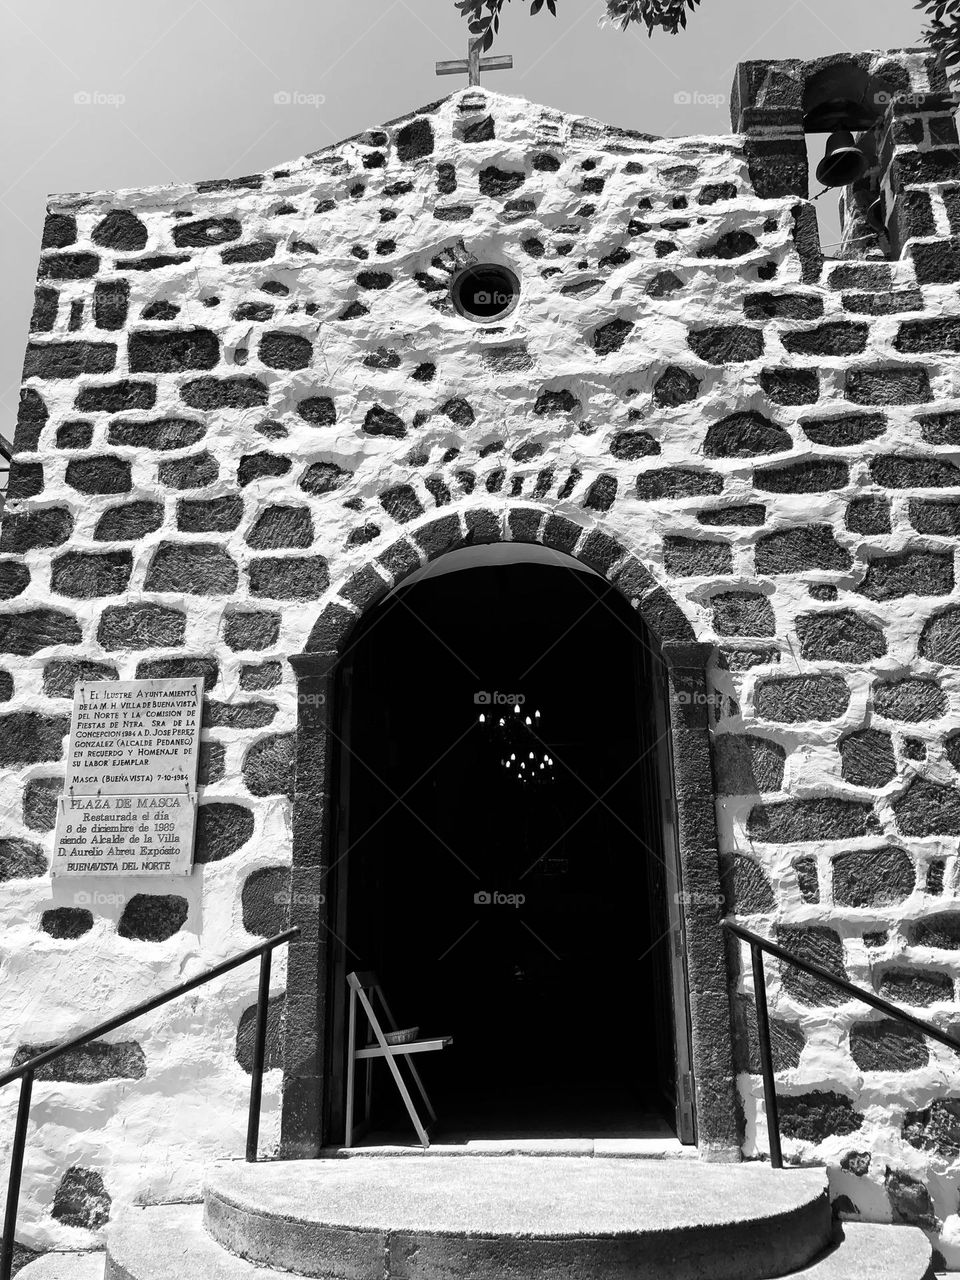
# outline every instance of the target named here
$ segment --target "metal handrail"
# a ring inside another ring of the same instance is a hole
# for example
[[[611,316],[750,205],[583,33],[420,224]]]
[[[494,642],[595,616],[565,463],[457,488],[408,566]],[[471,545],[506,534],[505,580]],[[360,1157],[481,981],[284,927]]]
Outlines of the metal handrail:
[[[0,1280],[11,1280],[14,1244],[23,1161],[33,1082],[38,1070],[51,1061],[198,987],[256,957],[261,957],[245,1157],[248,1162],[256,1162],[257,1156],[272,950],[300,935],[300,928],[294,927],[280,933],[187,981],[106,1021],[60,1045],[55,1046],[0,1074],[0,1087],[16,1079],[22,1080],[11,1159],[2,1235],[0,1239]]]
[[[722,927],[750,945],[765,1107],[766,1111],[771,1168],[783,1168],[779,1126],[779,1116],[772,1056],[763,959],[764,951],[832,984],[836,988],[960,1053],[960,1040],[902,1009],[896,1005],[814,963],[805,960],[786,949],[730,921],[723,920]]]

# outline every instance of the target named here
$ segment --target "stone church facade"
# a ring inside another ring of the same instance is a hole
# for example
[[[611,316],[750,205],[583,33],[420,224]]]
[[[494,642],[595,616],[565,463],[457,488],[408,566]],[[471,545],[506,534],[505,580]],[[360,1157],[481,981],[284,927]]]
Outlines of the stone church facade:
[[[315,1155],[322,1143],[324,918],[337,664],[357,624],[409,573],[455,549],[498,542],[537,545],[605,575],[640,614],[668,669],[699,1147],[708,1159],[756,1158],[767,1150],[749,964],[718,927],[725,914],[947,1028],[959,1024],[960,610],[954,560],[960,523],[960,151],[945,79],[923,51],[740,67],[730,136],[661,140],[471,87],[348,141],[260,175],[181,186],[57,197],[48,208],[0,548],[0,1031],[5,1059],[63,1039],[294,922],[302,935],[276,963],[263,1127],[268,1146],[291,1158]],[[36,1085],[19,1236],[31,1248],[90,1246],[116,1202],[196,1197],[203,1161],[242,1151],[256,975],[252,965],[62,1063]],[[829,1166],[838,1206],[851,1215],[924,1225],[949,1263],[960,1263],[960,1090],[954,1056],[798,973],[769,967],[786,1157]],[[206,691],[194,873],[124,893],[124,882],[49,880],[49,859],[75,681],[203,675]],[[823,260],[807,191],[802,97],[817,75],[840,66],[886,86],[873,179],[884,203],[889,245],[872,233],[850,199],[841,260]],[[519,281],[516,307],[497,324],[477,324],[454,307],[450,285],[475,262],[507,267]],[[0,1145],[11,1142],[17,1090],[0,1097]]]

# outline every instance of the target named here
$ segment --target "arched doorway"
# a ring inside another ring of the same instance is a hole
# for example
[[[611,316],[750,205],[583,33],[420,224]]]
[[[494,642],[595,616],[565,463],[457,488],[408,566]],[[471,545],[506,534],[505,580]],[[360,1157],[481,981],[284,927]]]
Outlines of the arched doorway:
[[[441,1138],[477,1138],[694,1136],[687,992],[664,663],[642,620],[605,578],[569,557],[538,548],[505,544],[452,552],[406,580],[365,616],[338,665],[335,814],[327,889],[328,956],[325,1051],[327,1142],[341,1140],[343,1123],[346,972],[370,968],[380,975],[402,1024],[454,1035],[453,1049],[417,1062],[442,1116]],[[370,1139],[409,1140],[408,1128],[386,1075],[376,1088]]]

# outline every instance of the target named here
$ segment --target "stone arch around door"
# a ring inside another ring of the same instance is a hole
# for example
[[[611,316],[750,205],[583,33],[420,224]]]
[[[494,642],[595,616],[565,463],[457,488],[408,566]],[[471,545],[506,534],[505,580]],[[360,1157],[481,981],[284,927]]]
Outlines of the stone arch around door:
[[[697,1110],[698,1144],[702,1158],[738,1160],[743,1122],[736,1093],[732,1009],[732,954],[719,926],[723,910],[708,713],[709,703],[706,668],[715,646],[698,641],[690,622],[665,588],[620,541],[595,523],[583,524],[544,507],[505,504],[495,509],[476,507],[453,510],[415,526],[333,590],[313,626],[304,652],[288,659],[296,672],[298,713],[293,816],[293,862],[289,924],[300,927],[300,937],[289,949],[283,1064],[281,1157],[315,1158],[323,1145],[324,1033],[327,1017],[327,944],[325,884],[331,850],[336,668],[349,649],[356,624],[395,586],[426,563],[460,548],[499,542],[533,543],[578,560],[607,578],[641,615],[667,666],[679,858],[684,887],[684,929],[690,996],[691,1047]]]

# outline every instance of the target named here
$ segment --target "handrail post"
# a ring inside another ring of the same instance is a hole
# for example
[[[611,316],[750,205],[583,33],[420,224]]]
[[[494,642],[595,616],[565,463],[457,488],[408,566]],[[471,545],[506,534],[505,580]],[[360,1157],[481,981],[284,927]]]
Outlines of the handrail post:
[[[261,955],[261,960],[251,1085],[246,1147],[246,1160],[253,1163],[257,1160],[263,1072],[264,1068],[271,962],[271,949],[265,949]],[[0,1280],[6,1279],[0,1275]]]
[[[14,1246],[22,1172],[34,1073],[28,1070],[21,1078],[21,1088],[13,1143],[11,1151],[10,1166],[4,1217],[2,1243],[0,1247],[0,1280],[11,1280]]]
[[[771,1166],[775,1169],[782,1169],[783,1165],[780,1138],[778,1110],[767,1004],[762,949],[755,944],[751,944],[751,952],[758,1034]]]

